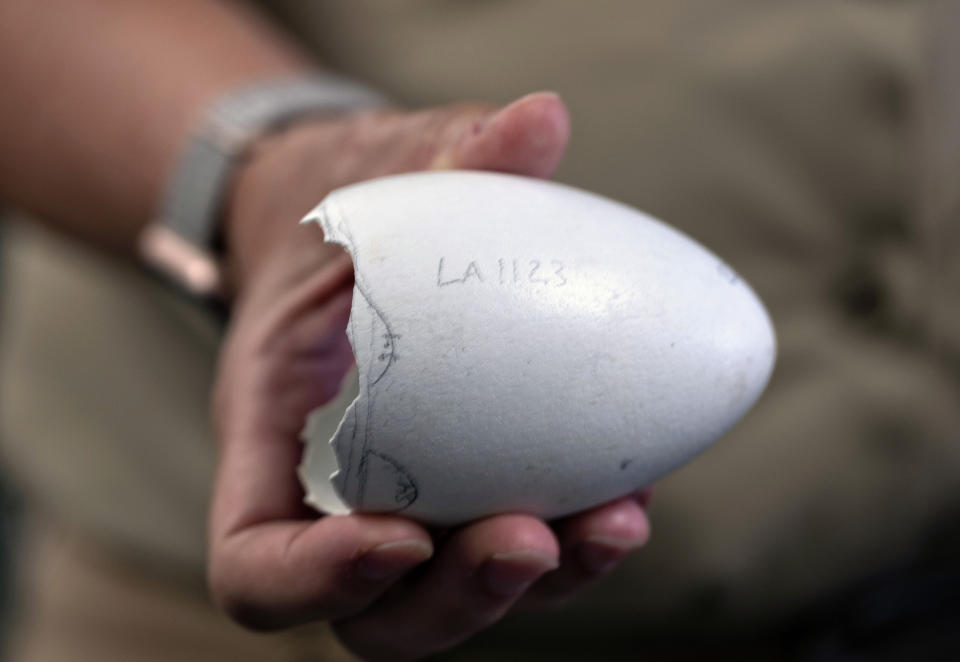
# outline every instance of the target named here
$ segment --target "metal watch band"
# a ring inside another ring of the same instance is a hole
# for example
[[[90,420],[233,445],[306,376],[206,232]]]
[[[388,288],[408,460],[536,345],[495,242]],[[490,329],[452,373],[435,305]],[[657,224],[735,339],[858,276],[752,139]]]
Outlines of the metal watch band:
[[[170,178],[156,219],[146,227],[141,237],[141,251],[145,259],[194,295],[209,296],[219,287],[219,270],[213,252],[225,189],[231,173],[252,143],[261,136],[305,115],[328,111],[338,111],[383,105],[383,97],[355,82],[329,74],[271,80],[242,87],[222,97],[207,112],[199,128],[189,140]]]

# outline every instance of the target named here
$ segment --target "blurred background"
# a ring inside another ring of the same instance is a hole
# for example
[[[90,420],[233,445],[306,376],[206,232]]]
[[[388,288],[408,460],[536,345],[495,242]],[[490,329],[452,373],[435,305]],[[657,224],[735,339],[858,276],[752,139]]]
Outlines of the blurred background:
[[[652,507],[653,537],[646,548],[580,600],[548,613],[517,615],[447,655],[442,660],[620,659],[855,660],[960,660],[960,222],[960,9],[956,3],[884,0],[641,0],[417,0],[401,3],[379,0],[262,2],[263,16],[312,49],[320,61],[412,108],[464,100],[503,102],[538,89],[556,90],[571,108],[574,138],[556,179],[624,201],[678,227],[724,258],[753,286],[770,310],[779,336],[779,360],[768,391],[747,418],[721,442],[657,486]],[[0,605],[26,659],[58,659],[37,643],[70,628],[89,649],[140,661],[151,646],[162,659],[307,659],[306,650],[324,650],[320,659],[346,659],[326,633],[305,632],[265,640],[235,630],[207,607],[203,582],[205,510],[213,461],[206,407],[221,321],[131,267],[38,226],[22,211],[8,210],[2,231],[2,439],[8,514],[24,503],[19,535],[2,526],[8,569]]]

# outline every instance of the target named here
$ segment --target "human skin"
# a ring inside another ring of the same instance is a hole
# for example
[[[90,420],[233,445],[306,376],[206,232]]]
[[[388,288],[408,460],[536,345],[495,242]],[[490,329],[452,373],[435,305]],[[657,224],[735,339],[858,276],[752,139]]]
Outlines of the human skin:
[[[297,220],[333,188],[379,175],[432,168],[477,168],[548,177],[562,156],[570,128],[566,110],[555,95],[537,93],[499,110],[484,105],[461,105],[422,111],[378,110],[313,118],[260,141],[232,180],[223,222],[233,299],[230,325],[220,358],[213,407],[220,453],[210,519],[208,572],[213,599],[247,627],[274,629],[314,620],[331,620],[346,645],[369,659],[413,659],[457,643],[495,622],[518,602],[533,605],[565,599],[612,568],[649,535],[643,493],[626,498],[551,524],[519,513],[496,516],[436,536],[414,522],[395,516],[352,515],[323,517],[306,509],[294,470],[302,448],[298,436],[307,412],[331,398],[353,358],[344,332],[350,305],[353,267],[342,249],[325,244],[317,226],[300,227]],[[308,71],[314,64],[255,15],[234,4],[209,0],[49,0],[8,0],[0,6],[0,80],[6,99],[0,106],[0,196],[67,233],[116,253],[133,256],[137,234],[150,217],[178,151],[205,106],[224,92],[247,82]]]
[[[318,226],[297,226],[293,221],[317,202],[317,193],[370,176],[442,166],[492,169],[546,177],[559,162],[569,132],[566,110],[554,94],[529,95],[496,113],[481,105],[459,106],[416,113],[383,111],[303,125],[270,141],[240,176],[232,204],[241,206],[226,231],[237,256],[236,271],[243,293],[224,352],[216,403],[223,451],[211,529],[214,592],[237,619],[263,627],[311,618],[333,619],[344,643],[373,659],[406,659],[449,646],[498,619],[523,596],[528,604],[564,598],[606,571],[647,537],[648,527],[640,498],[627,498],[551,525],[523,514],[492,517],[455,531],[436,546],[427,530],[397,517],[351,515],[314,519],[303,509],[301,489],[289,480],[301,453],[295,441],[307,413],[330,398],[353,358],[345,333],[353,283],[351,262],[341,248],[323,243]],[[284,232],[266,232],[263,218],[290,218]],[[430,556],[429,566],[410,580],[392,581]],[[386,576],[378,582],[363,575],[369,562]],[[267,581],[256,570],[265,566],[279,569]],[[330,159],[330,153],[350,153],[350,158]],[[299,181],[297,188],[280,184]]]

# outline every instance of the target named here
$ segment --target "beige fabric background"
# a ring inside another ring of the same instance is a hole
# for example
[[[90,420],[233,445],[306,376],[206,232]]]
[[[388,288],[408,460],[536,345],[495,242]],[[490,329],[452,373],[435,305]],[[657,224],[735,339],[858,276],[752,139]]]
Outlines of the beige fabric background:
[[[730,262],[767,302],[778,331],[781,356],[769,390],[755,410],[723,441],[658,487],[653,508],[654,534],[649,547],[618,573],[564,612],[518,619],[490,639],[515,647],[525,631],[541,637],[570,622],[581,633],[617,631],[640,642],[640,632],[681,623],[686,631],[770,623],[848,583],[920,554],[931,537],[960,520],[960,314],[958,310],[958,101],[950,22],[924,2],[867,1],[520,0],[513,2],[342,0],[307,3],[271,2],[280,19],[312,43],[328,64],[369,82],[410,107],[466,99],[503,101],[536,89],[555,89],[568,101],[575,124],[571,149],[557,179],[628,202],[686,231]],[[21,226],[8,241],[4,263],[3,437],[6,459],[47,514],[138,568],[155,567],[199,591],[203,554],[203,520],[212,458],[205,403],[217,336],[216,324],[135,272],[66,242]]]

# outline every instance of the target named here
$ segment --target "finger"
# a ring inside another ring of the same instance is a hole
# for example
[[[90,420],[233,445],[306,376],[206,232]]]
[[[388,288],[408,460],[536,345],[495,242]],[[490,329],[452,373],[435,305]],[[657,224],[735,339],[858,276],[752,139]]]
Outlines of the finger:
[[[524,598],[524,606],[540,606],[562,602],[612,570],[624,560],[629,553],[644,545],[649,538],[650,528],[645,510],[636,498],[628,497],[606,504],[564,520],[555,527],[561,543],[562,550],[560,567],[536,583]]]
[[[215,539],[263,522],[288,519],[302,512],[302,490],[294,477],[303,447],[297,440],[307,414],[332,396],[339,379],[349,366],[350,355],[345,348],[346,339],[344,333],[318,333],[312,342],[301,346],[290,339],[300,332],[299,326],[284,322],[290,310],[304,305],[303,300],[317,295],[315,290],[323,290],[330,299],[301,320],[307,327],[344,329],[351,295],[341,291],[341,276],[327,277],[323,269],[316,274],[319,283],[307,283],[281,295],[266,315],[249,315],[241,310],[246,330],[242,337],[230,337],[220,363],[215,408],[220,455],[214,488],[210,524],[210,537]],[[299,360],[298,349],[317,352],[306,361]],[[313,374],[301,374],[303,365]]]
[[[447,539],[424,574],[411,582],[398,585],[368,611],[336,624],[338,634],[346,645],[367,659],[397,660],[412,659],[452,646],[498,620],[532,583],[557,566],[559,550],[557,541],[549,527],[540,520],[522,515],[504,515],[487,519],[459,530]]]
[[[299,624],[312,620],[340,618],[358,612],[375,600],[408,571],[432,556],[433,548],[428,533],[414,523],[397,517],[348,515],[325,517],[311,522],[283,521],[260,524],[212,541],[209,582],[213,596],[219,605],[239,623],[255,629],[271,629]]]
[[[467,113],[458,121],[456,139],[449,139],[438,151],[431,164],[433,168],[486,169],[538,177],[548,177],[558,166],[568,143],[570,127],[569,115],[563,103],[557,95],[549,92],[539,92],[524,97],[495,112],[482,115]]]
[[[296,440],[307,411],[323,402],[345,368],[344,356],[349,357],[342,332],[350,300],[340,269],[322,269],[301,285],[284,293],[267,314],[250,319],[243,339],[231,339],[222,361],[217,405],[221,451],[211,510],[209,578],[214,598],[239,621],[251,627],[268,628],[290,625],[312,619],[341,617],[362,608],[388,588],[402,573],[431,556],[433,543],[423,528],[404,519],[384,517],[333,517],[295,521],[305,514],[299,485],[294,478],[302,447]],[[265,406],[276,407],[286,415],[265,415]],[[317,297],[326,303],[310,308],[309,303]]]

